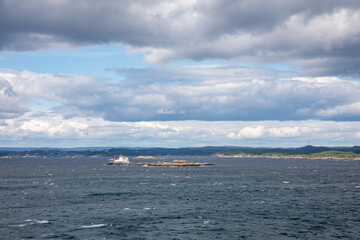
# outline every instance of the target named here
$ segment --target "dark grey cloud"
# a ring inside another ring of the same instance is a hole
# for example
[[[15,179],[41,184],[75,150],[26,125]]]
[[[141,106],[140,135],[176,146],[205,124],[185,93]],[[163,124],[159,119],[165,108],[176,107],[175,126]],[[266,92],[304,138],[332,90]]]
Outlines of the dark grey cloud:
[[[340,79],[333,77],[311,78],[299,78],[292,76],[292,72],[279,72],[272,70],[236,66],[228,67],[213,65],[205,66],[163,67],[143,69],[117,69],[125,79],[119,82],[109,82],[108,80],[74,75],[61,75],[39,74],[28,72],[4,71],[0,73],[0,77],[6,81],[6,85],[2,84],[1,102],[7,103],[0,106],[0,112],[6,113],[9,109],[16,110],[18,115],[2,115],[2,118],[14,118],[25,111],[21,106],[35,98],[58,103],[51,107],[49,114],[61,115],[66,119],[78,117],[95,117],[113,121],[158,121],[181,120],[228,121],[295,120],[313,120],[360,121],[360,82]],[[13,96],[3,93],[10,88],[17,94],[13,101]]]
[[[360,58],[358,57],[349,58],[345,59],[340,57],[335,57],[333,58],[315,58],[306,60],[298,61],[295,65],[303,70],[303,75],[321,76],[325,75],[330,76],[337,75],[348,76],[352,76],[359,79],[360,77],[359,66],[360,62]]]
[[[120,42],[136,46],[146,46],[151,44],[156,41],[154,36],[157,27],[161,26],[161,19],[148,12],[148,8],[152,8],[157,7],[160,1],[116,1],[112,0],[106,1],[85,0],[75,1],[54,1],[38,0],[30,1],[2,0],[0,3],[0,20],[1,48],[5,50],[12,50],[16,51],[33,50],[55,46],[64,44],[78,46],[93,44]]]
[[[199,2],[196,9],[204,15],[203,26],[207,26],[206,30],[207,30],[210,37],[219,34],[224,34],[233,33],[237,31],[246,32],[250,32],[256,34],[260,34],[264,32],[268,32],[279,26],[291,17],[295,15],[301,14],[305,15],[306,19],[310,19],[316,16],[332,12],[342,8],[359,8],[359,3],[356,1],[313,1],[309,0],[297,1],[298,0],[292,1],[276,0],[270,1],[259,0],[247,1],[228,1],[224,2],[211,0],[207,1]]]
[[[65,46],[85,46],[99,44],[120,43],[147,53],[145,61],[150,63],[167,62],[185,59],[203,60],[208,59],[219,59],[256,62],[292,62],[295,67],[301,67],[307,74],[322,75],[358,75],[360,67],[358,56],[360,51],[360,4],[358,0],[322,0],[318,1],[304,0],[282,0],[224,1],[206,0],[177,2],[161,0],[140,1],[136,0],[108,1],[83,0],[77,1],[58,1],[36,0],[30,1],[0,0],[0,50],[21,51],[44,49]],[[332,65],[321,64],[317,66],[307,64],[314,59],[330,59]],[[350,61],[352,67],[346,67]]]

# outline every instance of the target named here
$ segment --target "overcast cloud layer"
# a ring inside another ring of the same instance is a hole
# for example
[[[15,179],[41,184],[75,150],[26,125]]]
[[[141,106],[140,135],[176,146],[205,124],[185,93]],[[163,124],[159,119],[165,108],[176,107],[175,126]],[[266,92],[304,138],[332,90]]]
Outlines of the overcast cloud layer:
[[[292,65],[301,69],[308,75],[347,75],[358,76],[360,67],[360,4],[358,0],[277,0],[271,1],[257,0],[247,1],[243,0],[235,1],[195,0],[177,1],[151,0],[147,1],[127,0],[115,0],[101,1],[91,0],[71,1],[67,0],[59,1],[36,0],[30,1],[0,0],[0,49],[4,50],[19,51],[34,50],[61,47],[78,47],[99,44],[121,43],[127,46],[130,51],[146,52],[145,62],[150,63],[166,62],[187,59],[201,60],[208,59],[221,59],[263,63],[286,62],[291,61]]]

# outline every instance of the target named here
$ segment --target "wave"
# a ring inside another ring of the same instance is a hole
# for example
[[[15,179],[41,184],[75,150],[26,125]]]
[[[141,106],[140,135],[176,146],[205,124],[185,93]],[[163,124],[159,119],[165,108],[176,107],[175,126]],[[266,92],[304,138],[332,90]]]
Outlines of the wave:
[[[97,228],[107,226],[107,224],[93,224],[89,225],[83,225],[82,228]]]

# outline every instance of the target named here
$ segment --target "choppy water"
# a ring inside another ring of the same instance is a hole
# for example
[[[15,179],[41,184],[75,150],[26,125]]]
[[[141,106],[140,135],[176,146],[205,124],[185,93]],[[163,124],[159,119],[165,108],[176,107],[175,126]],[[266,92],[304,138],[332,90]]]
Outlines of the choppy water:
[[[105,158],[75,159],[0,159],[0,235],[2,239],[195,239],[360,239],[360,162],[353,161],[261,159],[222,159],[211,157],[182,157],[182,159],[216,163],[214,166],[198,167],[166,168],[135,166],[107,166]],[[169,157],[170,160],[179,158]]]

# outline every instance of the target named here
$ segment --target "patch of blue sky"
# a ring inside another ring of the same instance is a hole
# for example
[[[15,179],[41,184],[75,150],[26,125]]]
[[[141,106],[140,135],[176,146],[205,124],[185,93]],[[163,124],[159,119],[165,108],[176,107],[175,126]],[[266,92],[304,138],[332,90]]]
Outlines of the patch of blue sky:
[[[191,66],[208,65],[226,65],[226,62],[218,60],[204,60],[200,61],[190,60],[180,60],[182,61],[178,61],[168,64],[171,66]]]
[[[342,75],[338,77],[342,79],[342,80],[351,81],[360,81],[360,75],[350,76],[345,76]]]
[[[240,66],[257,68],[273,70],[283,72],[300,72],[300,69],[298,69],[294,68],[290,62],[279,63],[269,64],[263,64],[247,62],[241,62],[237,64]]]
[[[293,68],[291,64],[289,63],[278,63],[274,64],[271,64],[259,65],[265,68],[272,69],[270,70],[286,71],[297,72],[301,70],[299,69]]]
[[[129,54],[125,52],[125,47],[115,44],[109,45],[99,45],[82,48],[72,49],[63,49],[21,52],[5,52],[1,53],[0,64],[0,68],[6,68],[21,71],[26,70],[39,73],[62,74],[78,74],[96,77],[103,77],[115,80],[121,80],[121,76],[108,69],[117,68],[142,68],[149,65],[142,64],[144,54]]]
[[[33,110],[33,111],[37,111],[49,109],[54,107],[62,105],[59,102],[46,100],[41,98],[31,98],[25,105],[25,107],[27,107]]]
[[[247,62],[232,62],[220,60],[205,60],[201,61],[189,60],[181,60],[183,61],[179,61],[169,64],[172,66],[193,66],[210,65],[229,66],[238,66],[255,68],[259,68],[288,72],[300,72],[300,69],[298,69],[294,68],[290,62],[282,63],[267,64],[263,64]]]

